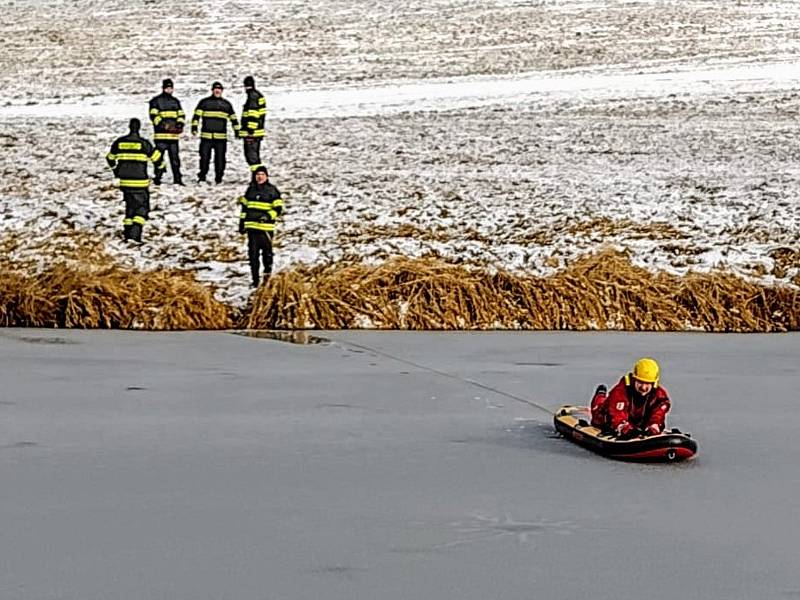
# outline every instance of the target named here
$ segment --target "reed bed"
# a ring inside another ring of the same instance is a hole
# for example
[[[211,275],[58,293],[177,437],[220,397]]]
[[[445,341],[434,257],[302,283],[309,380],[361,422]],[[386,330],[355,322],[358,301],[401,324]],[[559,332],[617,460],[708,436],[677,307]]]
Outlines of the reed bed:
[[[252,296],[246,307],[229,307],[215,299],[211,287],[198,283],[191,273],[176,270],[138,271],[121,267],[106,257],[64,261],[34,276],[12,263],[0,263],[0,326],[139,329],[158,330],[227,329],[235,325],[251,329],[339,329],[482,330],[491,329],[752,332],[800,331],[800,291],[794,286],[763,286],[729,273],[691,273],[682,277],[661,272],[655,273],[631,264],[625,254],[608,251],[582,258],[564,270],[547,277],[527,277],[505,271],[471,268],[431,259],[395,259],[379,265],[349,264],[310,269],[304,268],[278,273]]]
[[[99,266],[89,263],[60,263],[33,277],[10,266],[0,267],[0,326],[169,330],[220,329],[232,327],[231,309],[215,299],[212,290],[198,283],[190,273],[171,270],[162,270],[146,272],[124,269],[114,264],[104,264]]]
[[[365,328],[431,330],[529,329],[534,330],[596,330],[750,332],[794,331],[800,328],[800,293],[796,288],[759,285],[729,273],[691,274],[681,277],[665,273],[654,273],[631,264],[624,254],[608,251],[582,258],[563,271],[548,277],[526,277],[503,271],[474,270],[431,259],[397,259],[375,266],[359,264],[290,271],[278,274],[257,291],[240,325],[255,329],[348,329]]]

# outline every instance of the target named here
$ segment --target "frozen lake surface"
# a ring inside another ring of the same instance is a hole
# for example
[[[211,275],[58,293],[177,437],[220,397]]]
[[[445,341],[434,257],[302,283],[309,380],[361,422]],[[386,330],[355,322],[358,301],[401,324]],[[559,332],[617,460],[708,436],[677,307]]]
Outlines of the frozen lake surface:
[[[797,598],[800,594],[796,547],[800,531],[800,449],[796,439],[799,335],[751,336],[686,334],[456,333],[323,332],[329,343],[298,345],[225,333],[143,333],[5,329],[0,332],[0,598],[12,600],[374,599],[528,600],[532,598]],[[659,358],[675,405],[670,424],[692,432],[701,446],[698,460],[683,465],[649,466],[608,461],[554,436],[546,409],[586,400],[598,382],[611,383],[645,353]]]

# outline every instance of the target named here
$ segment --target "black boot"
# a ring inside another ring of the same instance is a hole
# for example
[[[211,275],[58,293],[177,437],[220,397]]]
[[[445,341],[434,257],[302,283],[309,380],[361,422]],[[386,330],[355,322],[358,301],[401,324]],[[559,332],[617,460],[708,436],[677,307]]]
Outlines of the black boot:
[[[138,244],[142,244],[142,227],[139,223],[135,223],[131,226],[130,239]]]

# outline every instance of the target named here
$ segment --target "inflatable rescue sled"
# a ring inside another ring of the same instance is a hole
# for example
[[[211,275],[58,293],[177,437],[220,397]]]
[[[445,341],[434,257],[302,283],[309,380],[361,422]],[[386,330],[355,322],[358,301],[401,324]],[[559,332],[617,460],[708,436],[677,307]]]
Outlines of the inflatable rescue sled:
[[[693,458],[697,452],[697,445],[690,435],[675,429],[666,429],[662,434],[621,440],[591,425],[590,408],[578,406],[563,406],[555,413],[554,424],[557,431],[566,438],[600,454],[611,458],[635,461],[679,461]]]

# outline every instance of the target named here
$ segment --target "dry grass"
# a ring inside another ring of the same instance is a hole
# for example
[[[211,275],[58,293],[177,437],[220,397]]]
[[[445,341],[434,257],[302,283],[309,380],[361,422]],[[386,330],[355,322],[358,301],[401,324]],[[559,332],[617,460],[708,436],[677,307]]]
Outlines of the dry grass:
[[[483,329],[677,331],[690,329],[714,332],[767,332],[800,330],[800,292],[796,288],[758,285],[727,273],[693,274],[681,277],[631,266],[626,255],[608,251],[581,259],[551,277],[525,277],[504,271],[490,272],[447,263],[436,259],[396,259],[377,266],[354,264],[281,272],[256,292],[238,320],[239,326],[255,329],[337,329],[368,328],[432,330]],[[122,268],[90,245],[93,255],[75,255],[36,275],[29,275],[24,265],[0,262],[0,326],[18,326],[171,330],[190,329],[224,329],[232,327],[235,309],[216,300],[210,287],[199,284],[188,272],[172,270],[144,272]]]
[[[456,330],[460,329],[611,330],[667,331],[693,329],[714,332],[768,332],[800,329],[800,291],[787,287],[765,287],[725,273],[691,274],[683,278],[663,273],[656,274],[631,265],[625,255],[608,251],[579,260],[561,273],[546,278],[518,276],[507,272],[487,273],[431,260],[396,259],[377,266],[353,265],[280,273],[258,291],[242,325],[251,328],[300,329],[308,328],[331,329],[363,328]]]
[[[617,235],[625,234],[632,239],[669,240],[686,239],[686,234],[671,224],[662,222],[652,222],[646,223],[625,219],[614,220],[607,217],[600,217],[591,220],[574,222],[567,227],[567,231],[574,235],[597,236],[606,238]]]
[[[184,272],[163,270],[147,272],[128,270],[112,264],[96,267],[88,263],[61,263],[53,266],[37,276],[29,276],[8,266],[0,267],[0,326],[139,329],[156,330],[221,329],[230,327],[232,323],[229,308],[215,299],[210,289],[196,282],[192,276]]]

